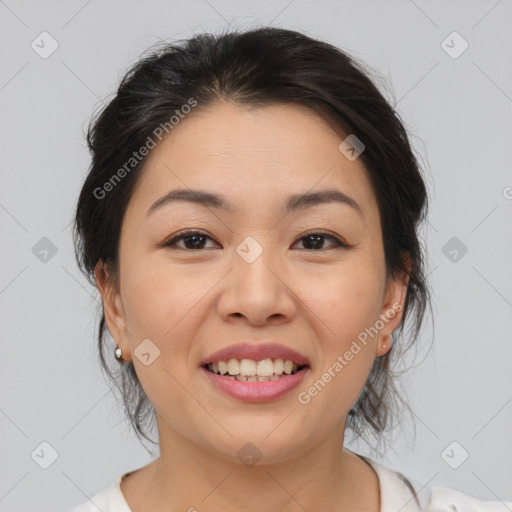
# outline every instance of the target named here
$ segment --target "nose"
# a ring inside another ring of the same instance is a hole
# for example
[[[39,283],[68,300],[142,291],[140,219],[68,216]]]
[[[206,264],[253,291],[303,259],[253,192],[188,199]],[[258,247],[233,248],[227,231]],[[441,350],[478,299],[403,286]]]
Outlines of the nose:
[[[255,260],[249,263],[236,253],[234,256],[232,269],[223,281],[223,288],[218,304],[218,312],[225,321],[242,321],[252,325],[276,325],[289,322],[293,319],[296,313],[296,303],[297,299],[293,291],[290,277],[276,258],[272,258],[265,249]]]

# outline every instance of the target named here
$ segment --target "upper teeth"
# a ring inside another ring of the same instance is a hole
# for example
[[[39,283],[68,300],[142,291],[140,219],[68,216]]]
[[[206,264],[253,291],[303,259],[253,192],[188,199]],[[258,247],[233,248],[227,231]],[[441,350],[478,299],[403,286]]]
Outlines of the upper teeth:
[[[255,376],[268,377],[274,375],[280,375],[283,373],[290,374],[297,371],[298,365],[290,360],[283,361],[283,359],[266,359],[258,361],[250,359],[240,359],[232,358],[227,361],[219,361],[208,364],[209,369],[215,373],[234,375],[240,375],[248,377]]]

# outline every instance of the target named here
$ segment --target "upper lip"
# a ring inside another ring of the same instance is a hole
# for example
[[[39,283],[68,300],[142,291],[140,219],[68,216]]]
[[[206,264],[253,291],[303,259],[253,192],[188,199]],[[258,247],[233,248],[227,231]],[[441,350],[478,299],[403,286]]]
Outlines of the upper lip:
[[[227,361],[232,358],[239,359],[250,359],[258,361],[266,359],[276,359],[280,358],[284,360],[290,360],[300,366],[310,365],[307,357],[292,349],[282,345],[274,343],[260,343],[256,344],[246,342],[233,345],[219,350],[208,356],[201,361],[200,365],[203,366],[209,363],[220,361]]]

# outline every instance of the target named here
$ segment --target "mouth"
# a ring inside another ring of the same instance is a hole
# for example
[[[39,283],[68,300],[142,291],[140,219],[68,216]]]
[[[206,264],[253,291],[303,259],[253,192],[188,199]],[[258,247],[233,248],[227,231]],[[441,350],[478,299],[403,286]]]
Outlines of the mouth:
[[[309,373],[310,367],[310,361],[306,356],[286,346],[275,343],[264,343],[259,339],[256,344],[253,339],[252,342],[241,343],[224,348],[208,356],[200,362],[200,369],[207,382],[226,396],[245,402],[261,403],[280,399],[288,395],[303,382]]]
[[[245,359],[239,360],[229,359],[231,360],[208,363],[200,367],[201,372],[212,387],[220,391],[225,396],[244,402],[261,403],[271,402],[286,397],[303,382],[308,375],[310,369],[309,365],[299,365],[289,360],[280,362],[279,360],[262,360],[258,361]],[[256,375],[244,375],[251,372],[256,366]],[[223,370],[227,372],[222,374]]]
[[[214,374],[242,382],[261,382],[276,381],[291,376],[295,375],[303,369],[309,368],[308,364],[300,364],[290,359],[275,358],[275,359],[268,358],[260,360],[231,358],[207,363],[201,366],[207,371]]]

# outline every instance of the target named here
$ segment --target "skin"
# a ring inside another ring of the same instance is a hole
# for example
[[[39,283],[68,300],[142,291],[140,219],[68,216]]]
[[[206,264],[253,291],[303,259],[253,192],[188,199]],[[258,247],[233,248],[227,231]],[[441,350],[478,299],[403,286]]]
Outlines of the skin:
[[[399,311],[307,405],[299,403],[297,393],[308,389],[346,351],[361,332],[406,299],[406,279],[387,279],[378,207],[362,160],[349,161],[337,148],[343,138],[315,113],[300,106],[278,105],[254,108],[222,102],[187,117],[151,152],[123,219],[120,243],[119,288],[115,287],[99,261],[95,275],[103,300],[108,330],[123,350],[123,360],[133,360],[141,384],[156,409],[161,457],[123,479],[121,489],[133,512],[202,510],[215,511],[267,511],[340,510],[379,511],[380,505],[378,478],[370,465],[342,447],[347,414],[363,388],[375,358],[384,355],[391,347],[391,335],[402,317]],[[225,395],[205,379],[199,367],[202,358],[249,337],[256,341],[270,338],[307,356],[312,366],[300,387],[281,399],[258,404],[246,403]],[[237,210],[234,214],[185,202],[172,203],[145,215],[152,203],[177,187],[199,189],[225,196]],[[358,202],[362,215],[346,204],[328,203],[283,215],[279,209],[289,195],[335,188]],[[209,234],[202,249],[187,249],[183,240],[175,248],[158,246],[174,234],[191,227]],[[302,235],[311,228],[325,230],[350,244],[349,248],[338,247],[327,237],[317,250]],[[249,235],[261,245],[263,253],[250,265],[236,253],[236,247]],[[133,352],[147,337],[160,349],[160,356],[146,367]],[[263,455],[253,467],[242,464],[236,454],[250,440]]]

